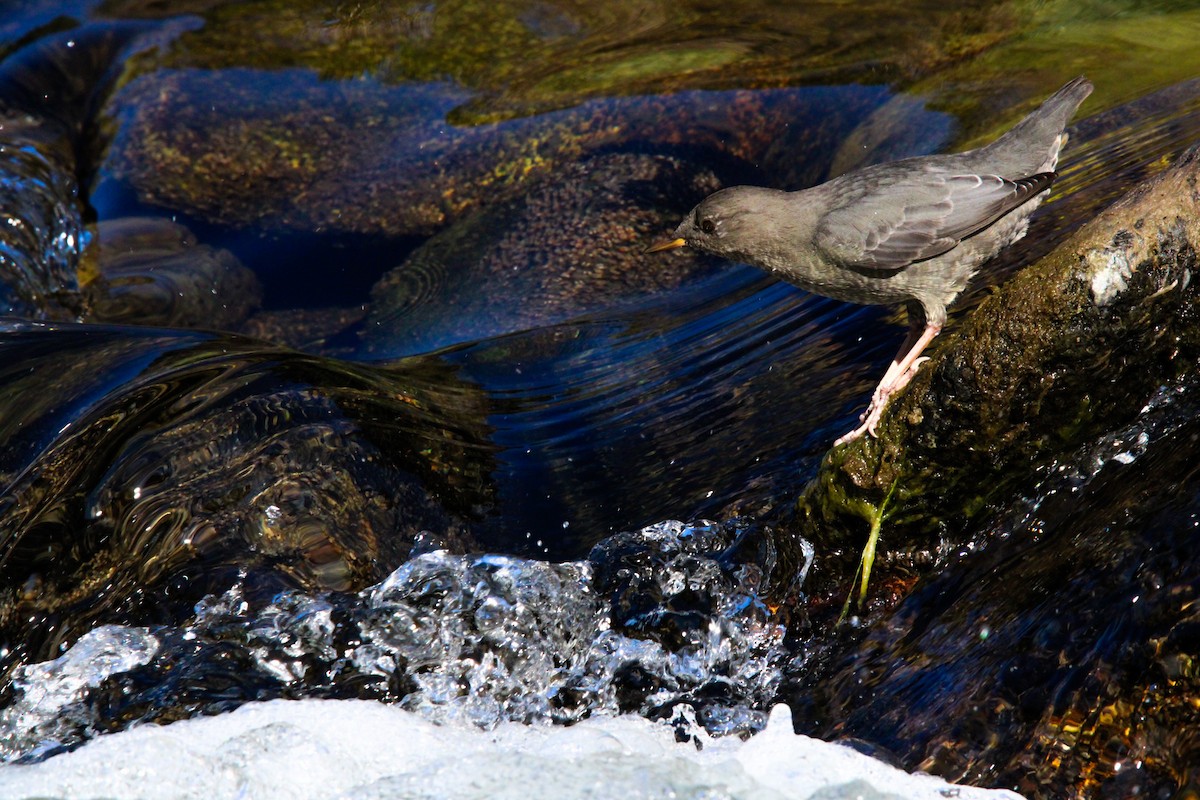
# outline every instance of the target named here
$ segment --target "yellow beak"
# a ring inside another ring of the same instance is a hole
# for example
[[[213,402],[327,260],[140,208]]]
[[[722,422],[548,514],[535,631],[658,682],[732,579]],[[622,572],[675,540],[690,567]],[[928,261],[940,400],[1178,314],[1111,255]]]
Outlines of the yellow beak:
[[[687,242],[682,238],[676,238],[676,239],[655,244],[647,248],[644,252],[648,254],[655,253],[684,246]]]

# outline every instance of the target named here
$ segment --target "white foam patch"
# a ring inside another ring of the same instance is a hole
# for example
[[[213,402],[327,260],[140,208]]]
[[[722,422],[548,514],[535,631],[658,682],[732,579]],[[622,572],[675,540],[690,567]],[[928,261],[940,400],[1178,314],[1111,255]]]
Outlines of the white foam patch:
[[[1124,252],[1119,250],[1106,249],[1089,251],[1085,257],[1091,275],[1090,288],[1094,304],[1101,307],[1109,305],[1128,288],[1128,280],[1133,276],[1133,268]]]
[[[390,800],[472,798],[481,800],[690,798],[756,800],[857,798],[870,799],[1018,798],[1016,794],[952,786],[930,776],[907,774],[845,747],[794,735],[787,707],[776,706],[766,730],[745,743],[733,738],[706,740],[702,749],[675,741],[671,730],[638,717],[592,718],[571,727],[533,727],[508,722],[490,731],[431,723],[411,712],[369,701],[304,700],[254,703],[217,717],[191,719],[166,726],[147,725],[96,739],[79,749],[36,764],[0,766],[0,798],[189,798],[254,800],[283,797],[293,800]]]

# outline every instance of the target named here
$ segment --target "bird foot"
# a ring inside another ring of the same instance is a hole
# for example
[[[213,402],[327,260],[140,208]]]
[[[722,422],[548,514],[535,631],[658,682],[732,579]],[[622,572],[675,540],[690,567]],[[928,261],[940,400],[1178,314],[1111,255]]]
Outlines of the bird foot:
[[[864,423],[857,428],[843,435],[834,442],[834,447],[849,443],[860,438],[868,429],[867,425]]]
[[[882,388],[877,388],[867,409],[861,414],[859,419],[861,424],[856,428],[837,439],[834,443],[835,447],[857,440],[865,433],[869,433],[872,438],[877,438],[876,428],[891,391],[885,392]]]
[[[878,438],[877,427],[883,412],[891,396],[906,386],[923,363],[929,360],[929,357],[922,357],[915,360],[908,370],[889,385],[881,385],[877,387],[868,406],[860,416],[860,425],[835,441],[834,446],[839,446],[853,441],[861,437],[866,432],[873,438]]]

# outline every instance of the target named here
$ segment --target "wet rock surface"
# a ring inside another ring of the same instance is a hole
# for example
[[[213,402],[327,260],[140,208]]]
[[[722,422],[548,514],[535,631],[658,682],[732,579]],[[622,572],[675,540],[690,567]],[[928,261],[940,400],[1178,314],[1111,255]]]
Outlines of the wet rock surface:
[[[1194,374],[1157,392],[1137,420],[1038,469],[1029,501],[985,514],[980,540],[956,554],[946,553],[939,573],[922,582],[846,653],[839,655],[829,671],[795,676],[790,695],[803,729],[826,737],[847,736],[877,742],[907,765],[971,783],[1011,786],[1030,797],[1117,797],[1195,785],[1187,760],[1178,756],[1193,745],[1198,718],[1193,700],[1200,689],[1194,667],[1196,564],[1192,543],[1198,518],[1196,466],[1200,443],[1196,422],[1198,388]],[[929,725],[927,717],[953,721],[944,727]]]

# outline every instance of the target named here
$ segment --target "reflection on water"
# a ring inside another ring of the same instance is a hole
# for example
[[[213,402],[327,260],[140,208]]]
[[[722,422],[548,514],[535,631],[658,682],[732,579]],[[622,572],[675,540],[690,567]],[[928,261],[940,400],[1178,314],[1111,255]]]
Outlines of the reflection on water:
[[[500,446],[500,496],[509,529],[544,541],[548,557],[568,557],[596,538],[663,517],[674,509],[696,517],[730,511],[730,505],[749,511],[787,497],[800,486],[873,378],[866,369],[860,374],[861,386],[845,376],[846,351],[869,350],[853,329],[881,316],[876,310],[850,310],[743,269],[708,284],[711,295],[668,316],[648,313],[484,342],[446,355],[493,394],[494,439]],[[891,343],[875,341],[876,358],[885,358]]]
[[[261,290],[257,278],[228,251],[200,244],[186,227],[164,219],[142,217],[101,221],[96,228],[97,246],[93,248],[97,264],[83,290],[85,314],[87,321],[187,328],[237,329],[261,303]]]
[[[101,623],[114,670],[4,741],[6,756],[36,756],[138,720],[167,721],[267,697],[373,697],[406,704],[438,719],[560,721],[625,710],[670,720],[692,713],[712,732],[755,731],[786,675],[802,728],[881,744],[910,765],[1046,796],[1187,785],[1195,728],[1187,532],[1195,525],[1192,390],[1044,471],[1041,485],[994,512],[988,530],[958,530],[947,520],[941,573],[870,630],[818,641],[806,627],[802,575],[777,615],[763,601],[777,546],[771,526],[858,408],[903,331],[895,312],[820,300],[744,267],[687,262],[670,277],[639,253],[641,243],[719,181],[804,186],[861,163],[939,149],[1014,116],[1081,68],[1065,54],[1027,67],[1007,63],[1062,20],[1008,6],[910,8],[734,4],[719,18],[684,3],[343,5],[198,3],[197,16],[136,26],[47,20],[38,3],[0,33],[3,180],[16,200],[0,238],[0,284],[8,311],[64,323],[5,322],[0,338],[0,711],[25,722],[34,684],[52,681],[51,661]],[[1109,202],[1200,138],[1197,72],[1180,56],[1138,84],[1132,102],[1074,125],[1054,191],[1023,240],[979,276],[979,291],[1048,250]],[[103,4],[104,14],[154,17],[161,12],[137,2]],[[1111,38],[1109,11],[1092,9],[1088,29]],[[1155,14],[1131,9],[1126,30],[1148,31]],[[982,556],[955,564],[950,552],[987,545]],[[1187,10],[1155,12],[1187,29]],[[168,326],[117,329],[78,321]],[[717,524],[651,523],[708,516]]]

